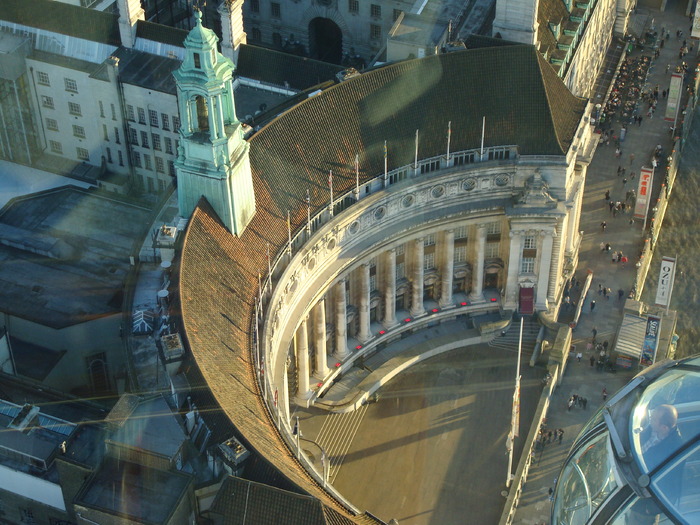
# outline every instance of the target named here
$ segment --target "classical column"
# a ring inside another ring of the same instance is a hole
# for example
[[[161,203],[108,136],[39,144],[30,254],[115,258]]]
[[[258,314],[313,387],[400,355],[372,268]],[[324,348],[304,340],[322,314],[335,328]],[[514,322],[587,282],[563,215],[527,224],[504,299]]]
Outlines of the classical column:
[[[207,110],[208,114],[209,134],[210,139],[216,139],[216,118],[215,114],[214,101],[213,97],[206,97]]]
[[[454,239],[455,237],[454,230],[451,229],[444,232],[443,236],[442,251],[441,284],[441,292],[439,304],[442,309],[453,305],[452,293],[454,268]]]
[[[540,251],[538,275],[536,303],[539,309],[547,309],[547,296],[549,285],[550,270],[552,258],[553,234],[554,233],[550,230],[540,232],[540,235],[543,237]]]
[[[347,338],[346,333],[347,326],[346,303],[346,298],[345,279],[341,279],[335,286],[335,327],[336,347],[335,356],[341,360],[348,356]]]
[[[371,338],[370,327],[370,314],[369,310],[370,296],[370,268],[369,264],[362,264],[359,269],[359,295],[358,300],[359,331],[357,337],[360,343],[364,343]]]
[[[327,362],[326,337],[325,299],[321,299],[314,308],[314,315],[315,357],[315,369],[314,377],[320,380],[324,379],[328,372]]]
[[[410,310],[411,316],[416,317],[424,314],[425,310],[423,304],[424,272],[424,238],[414,240],[412,278],[413,276],[412,289],[412,302]]]
[[[472,279],[472,290],[469,297],[471,301],[483,301],[484,262],[485,256],[486,232],[486,225],[481,224],[477,226],[477,240],[476,238],[477,250],[476,259],[473,266]]]
[[[552,231],[553,241],[552,239],[551,262],[549,272],[549,282],[547,298],[551,305],[556,302],[561,284],[560,277],[562,270],[563,258],[563,229],[561,225]]]
[[[385,264],[384,271],[384,308],[385,310],[383,324],[387,329],[397,325],[395,314],[396,282],[396,250],[393,248],[385,252],[384,259]]]
[[[518,301],[519,284],[518,280],[522,243],[522,232],[512,230],[509,232],[510,242],[508,268],[504,308],[511,309],[515,309]]]
[[[223,98],[221,94],[216,96],[217,116],[218,114],[217,123],[217,138],[222,138],[225,134],[225,129],[222,129],[225,127],[223,109]]]
[[[295,350],[297,358],[297,391],[298,399],[305,401],[311,396],[309,377],[309,350],[308,345],[307,322],[305,318],[301,323],[296,332],[295,343]]]

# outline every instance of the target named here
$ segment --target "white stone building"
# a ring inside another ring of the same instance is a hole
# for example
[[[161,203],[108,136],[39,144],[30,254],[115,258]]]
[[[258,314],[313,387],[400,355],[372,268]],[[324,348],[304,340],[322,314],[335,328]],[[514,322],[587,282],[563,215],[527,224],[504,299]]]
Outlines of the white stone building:
[[[220,104],[227,65],[220,59],[198,59],[213,52],[202,37],[193,37],[178,76],[190,79],[179,88],[185,131],[177,177],[187,177],[189,195],[181,196],[181,214],[189,216],[193,196],[200,200],[191,215],[179,261],[179,299],[185,339],[205,382],[244,439],[287,477],[320,499],[328,498],[315,474],[304,472],[283,443],[294,425],[290,419],[291,405],[313,403],[334,378],[360,358],[407,334],[438,323],[489,313],[507,321],[514,311],[556,316],[566,283],[576,266],[581,235],[578,229],[586,171],[595,146],[589,121],[592,104],[573,95],[534,46],[516,44],[472,49],[403,62],[357,76],[307,99],[253,135],[244,147],[231,148],[221,157],[221,144],[241,141],[227,131],[237,126]],[[225,203],[255,212],[240,224],[229,220]],[[187,152],[196,151],[196,159],[204,159],[207,146],[212,154],[199,171],[189,168]],[[198,62],[204,71],[209,63],[218,68],[196,81],[188,74]],[[252,178],[252,196],[245,182]],[[208,31],[198,26],[191,34]]]
[[[493,34],[512,41],[535,45],[562,78],[571,91],[578,96],[589,98],[607,50],[614,36],[622,38],[625,34],[629,15],[635,3],[629,0],[587,0],[583,1],[559,0],[497,0],[495,18],[493,22]]]

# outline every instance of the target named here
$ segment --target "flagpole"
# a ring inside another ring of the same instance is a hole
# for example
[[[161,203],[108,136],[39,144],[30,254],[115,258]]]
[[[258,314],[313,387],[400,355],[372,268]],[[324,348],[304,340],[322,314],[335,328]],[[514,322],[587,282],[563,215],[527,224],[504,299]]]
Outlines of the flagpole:
[[[509,440],[510,444],[509,448],[508,473],[506,483],[506,487],[509,487],[514,477],[512,473],[513,452],[514,444],[514,439],[519,435],[519,411],[520,389],[520,369],[522,345],[523,325],[524,318],[521,317],[519,340],[516,375],[515,382],[515,388],[513,396],[512,412],[511,419],[511,429],[509,433]]]
[[[310,207],[310,193],[308,187],[306,193],[307,215],[307,232],[310,236],[311,230]]]
[[[329,177],[330,197],[330,207],[329,214],[330,212],[330,217],[333,217],[334,212],[333,209],[333,189],[332,174],[332,170],[329,170]]]
[[[482,129],[481,140],[480,157],[483,157],[484,151],[484,146],[485,126],[485,116],[483,116],[482,121]]]
[[[449,165],[450,156],[450,152],[451,132],[451,121],[448,122],[447,144],[447,151],[446,158]]]
[[[388,177],[388,157],[387,142],[385,139],[384,144],[384,187],[387,187]]]
[[[268,273],[268,286],[270,292],[271,290],[271,285],[272,275],[271,268],[270,249],[270,245],[268,241],[267,246],[267,253]]]
[[[360,193],[359,184],[359,154],[356,154],[355,159],[355,165],[356,187],[356,200],[359,200]]]
[[[291,256],[292,252],[292,246],[291,231],[291,227],[290,212],[291,211],[287,210],[287,218],[288,238],[288,252]]]
[[[419,131],[420,130],[416,129],[415,136],[415,147],[414,166],[414,170],[418,170],[418,149]]]

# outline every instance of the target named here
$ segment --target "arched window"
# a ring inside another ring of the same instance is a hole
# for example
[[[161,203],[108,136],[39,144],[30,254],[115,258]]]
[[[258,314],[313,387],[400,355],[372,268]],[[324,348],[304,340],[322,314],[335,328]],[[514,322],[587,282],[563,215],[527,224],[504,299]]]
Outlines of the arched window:
[[[200,131],[204,131],[209,129],[208,108],[205,98],[201,96],[197,96],[196,99],[197,121],[197,126]]]

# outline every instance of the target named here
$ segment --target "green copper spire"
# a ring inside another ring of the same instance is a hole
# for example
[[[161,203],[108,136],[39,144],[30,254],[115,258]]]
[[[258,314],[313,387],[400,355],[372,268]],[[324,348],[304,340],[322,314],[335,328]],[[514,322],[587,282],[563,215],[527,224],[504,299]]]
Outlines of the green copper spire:
[[[236,118],[234,101],[233,82],[234,63],[217,51],[218,39],[213,31],[202,26],[201,12],[195,11],[196,24],[184,41],[186,54],[181,67],[173,73],[176,83],[181,126],[179,132],[182,138],[175,165],[177,172],[179,212],[184,217],[189,217],[202,196],[206,197],[223,222],[235,236],[241,234],[255,213],[255,201],[248,152],[249,144],[244,140],[241,124]]]

